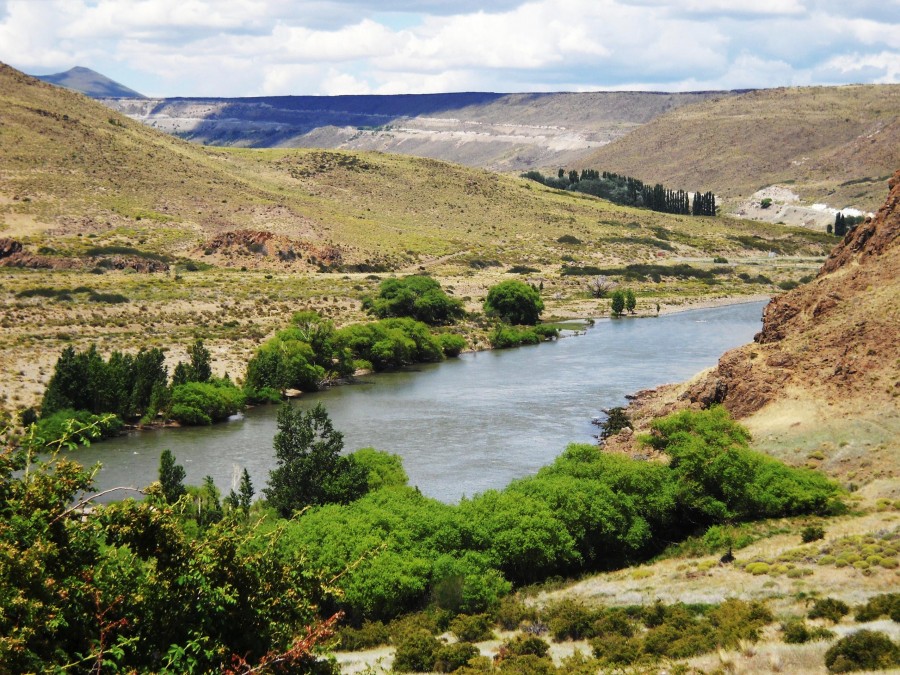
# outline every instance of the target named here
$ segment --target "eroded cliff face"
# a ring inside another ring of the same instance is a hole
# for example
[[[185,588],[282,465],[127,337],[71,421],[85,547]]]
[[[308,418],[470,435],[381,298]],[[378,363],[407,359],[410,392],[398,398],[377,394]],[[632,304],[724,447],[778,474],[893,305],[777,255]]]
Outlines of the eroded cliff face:
[[[789,462],[817,467],[852,484],[900,476],[900,221],[900,170],[889,180],[890,196],[874,218],[852,230],[833,250],[814,281],[773,299],[764,312],[763,327],[752,343],[723,354],[717,367],[684,387],[677,403],[669,399],[662,412],[684,406],[705,407],[719,402],[752,431],[756,447]]]

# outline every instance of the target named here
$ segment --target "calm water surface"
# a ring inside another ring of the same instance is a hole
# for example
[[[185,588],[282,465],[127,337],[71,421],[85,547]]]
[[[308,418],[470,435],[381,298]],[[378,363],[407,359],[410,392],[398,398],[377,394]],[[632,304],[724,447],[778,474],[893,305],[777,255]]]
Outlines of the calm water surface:
[[[367,377],[355,384],[338,387],[297,400],[294,404],[307,409],[320,401],[327,407],[336,428],[344,433],[346,450],[369,446],[401,455],[411,482],[424,493],[447,502],[508,484],[512,479],[531,474],[550,462],[571,442],[591,442],[598,429],[589,422],[601,409],[623,404],[627,393],[665,383],[682,381],[714,363],[725,350],[749,342],[759,327],[763,301],[720,308],[696,310],[655,318],[611,320],[601,319],[583,335],[519,349],[477,353],[408,371]],[[156,479],[160,452],[168,447],[187,471],[187,483],[198,484],[209,474],[226,494],[242,468],[246,467],[259,494],[274,463],[271,440],[276,430],[277,406],[263,406],[223,424],[212,427],[173,429],[135,433],[78,450],[77,457],[86,464],[102,463],[97,489],[115,486],[144,486]]]

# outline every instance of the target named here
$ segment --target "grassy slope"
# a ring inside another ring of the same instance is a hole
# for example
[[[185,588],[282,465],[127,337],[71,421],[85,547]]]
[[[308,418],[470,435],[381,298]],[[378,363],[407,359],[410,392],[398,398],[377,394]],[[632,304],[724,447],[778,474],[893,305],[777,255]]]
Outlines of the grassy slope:
[[[778,183],[789,183],[806,201],[824,201],[835,207],[856,206],[874,211],[882,202],[885,179],[900,165],[900,85],[857,85],[837,87],[816,87],[763,90],[680,108],[599,150],[583,164],[623,173],[687,189],[712,189],[727,198],[746,197],[762,187]]]
[[[89,259],[81,271],[3,269],[1,364],[11,374],[0,391],[14,407],[30,404],[39,395],[61,346],[71,340],[81,347],[98,340],[102,349],[134,349],[146,342],[174,347],[172,360],[195,334],[212,341],[218,367],[240,377],[243,361],[259,339],[282,324],[290,312],[306,305],[327,312],[340,323],[360,319],[359,299],[378,285],[363,274],[317,274],[309,261],[285,262],[244,249],[206,257],[203,244],[215,234],[240,228],[272,232],[303,243],[339,245],[347,263],[380,263],[397,272],[431,271],[473,310],[479,309],[487,287],[504,277],[509,265],[524,264],[539,270],[529,277],[544,282],[549,315],[595,315],[608,312],[608,301],[589,298],[582,278],[559,276],[562,263],[609,266],[684,257],[710,268],[712,255],[724,255],[739,264],[715,286],[675,279],[635,285],[644,310],[690,298],[774,292],[773,284],[745,284],[736,274],[765,274],[775,281],[802,277],[814,263],[766,259],[766,248],[781,248],[799,255],[822,255],[829,244],[822,236],[768,224],[724,218],[693,219],[619,207],[597,199],[550,190],[531,182],[431,160],[380,154],[355,154],[316,150],[269,150],[209,149],[186,143],[131,121],[82,96],[39,82],[3,65],[0,74],[0,237],[14,237],[32,254],[48,247],[58,256],[78,257],[94,246],[129,246],[153,253],[213,262],[211,271],[161,275],[91,274]],[[19,298],[16,293],[39,286],[70,290],[85,285],[99,292],[120,292],[132,301],[121,305],[97,305],[83,293],[66,302]],[[583,244],[559,244],[561,235],[575,235]],[[478,260],[496,263],[481,270]]]

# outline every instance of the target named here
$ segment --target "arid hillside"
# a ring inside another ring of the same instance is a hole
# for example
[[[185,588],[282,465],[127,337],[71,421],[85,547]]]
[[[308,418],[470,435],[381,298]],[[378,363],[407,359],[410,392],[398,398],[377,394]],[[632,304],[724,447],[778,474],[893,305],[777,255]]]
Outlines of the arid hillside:
[[[660,182],[676,188],[692,189],[699,185],[735,202],[769,185],[782,184],[797,192],[804,203],[823,202],[834,208],[854,207],[874,211],[883,199],[882,184],[900,164],[900,85],[856,85],[835,87],[812,87],[759,90],[684,107],[659,117],[630,134],[602,148],[583,161],[583,166],[638,176],[646,182]]]
[[[900,261],[900,171],[896,172],[890,182],[890,194],[875,218],[851,230],[831,254],[814,281],[775,298],[765,310],[763,329],[751,344],[723,355],[716,370],[692,386],[685,397],[699,403],[721,402],[753,431],[757,447],[795,463],[810,462],[823,470],[852,482],[900,477]]]
[[[565,165],[667,112],[699,102],[733,96],[735,92],[658,93],[654,92],[521,93],[517,94],[467,93],[365,96],[293,96],[220,99],[171,98],[167,99],[102,98],[104,104],[140,122],[182,138],[207,145],[249,147],[313,147],[360,151],[379,151],[444,160],[465,165],[502,171],[522,171],[537,167]]]

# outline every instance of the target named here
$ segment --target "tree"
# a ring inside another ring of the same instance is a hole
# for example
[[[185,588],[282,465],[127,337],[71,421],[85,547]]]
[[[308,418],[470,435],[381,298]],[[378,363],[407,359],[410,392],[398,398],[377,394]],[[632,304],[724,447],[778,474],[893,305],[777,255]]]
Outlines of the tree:
[[[496,285],[491,288],[484,303],[484,309],[487,314],[495,316],[508,323],[515,324],[533,325],[537,323],[544,306],[538,291],[528,284],[515,280],[509,280]]]
[[[168,448],[161,453],[159,469],[159,479],[165,501],[170,504],[174,503],[187,492],[183,483],[186,473],[183,466],[176,464],[174,455]]]
[[[245,514],[249,512],[250,507],[254,493],[254,489],[248,471],[244,467],[239,487],[238,498],[238,504]]]
[[[611,300],[611,311],[613,315],[620,316],[625,311],[625,293],[621,290],[617,290],[612,293]]]
[[[333,503],[348,503],[362,496],[368,489],[367,469],[356,462],[354,458],[339,455],[343,448],[343,435],[334,429],[326,409],[320,404],[306,412],[286,404],[278,412],[278,430],[274,439],[277,467],[270,472],[269,485],[264,492],[270,504],[284,517],[288,518],[306,506]]]
[[[636,306],[636,298],[633,289],[626,289],[624,292],[625,305],[625,309],[630,313],[634,313]]]
[[[211,355],[201,339],[197,339],[188,352],[189,359],[189,363],[179,362],[176,366],[173,376],[173,386],[181,385],[190,382],[208,382],[211,378],[212,374],[211,365]]]
[[[363,306],[379,318],[409,317],[431,325],[439,325],[451,323],[465,316],[461,301],[448,297],[437,281],[425,275],[411,275],[399,279],[395,278],[386,279],[380,284],[378,297],[366,301]]]

